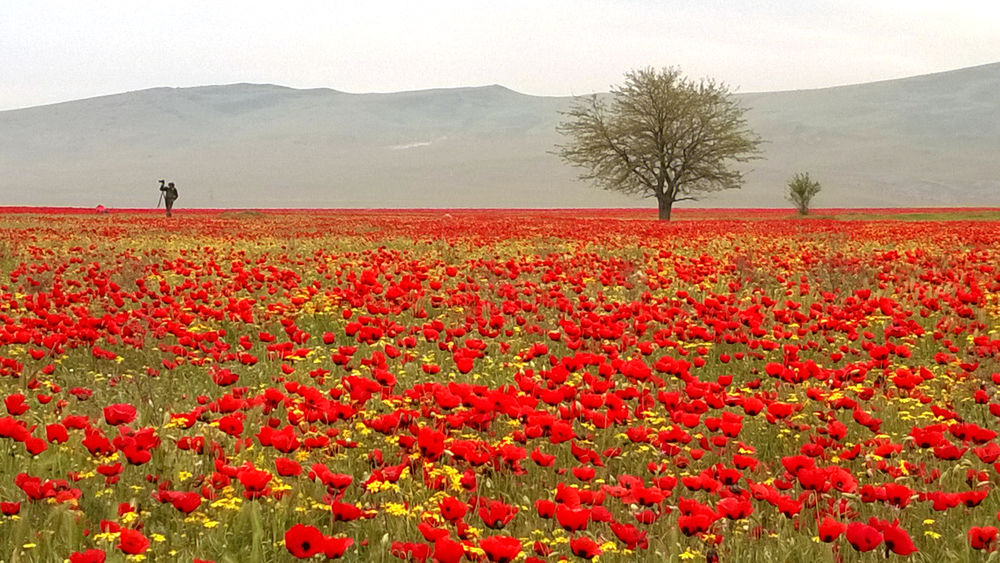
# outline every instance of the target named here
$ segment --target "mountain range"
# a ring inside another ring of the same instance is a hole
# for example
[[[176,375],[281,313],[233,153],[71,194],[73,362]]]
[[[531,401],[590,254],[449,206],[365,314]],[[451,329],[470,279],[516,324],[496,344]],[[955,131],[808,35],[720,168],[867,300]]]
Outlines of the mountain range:
[[[381,94],[355,94],[326,89],[295,89],[272,85],[236,84],[187,88],[158,88],[0,112],[0,205],[37,205],[151,207],[157,203],[159,178],[175,181],[181,194],[176,207],[267,208],[390,208],[653,207],[653,202],[601,190],[577,179],[578,172],[551,153],[561,138],[555,129],[573,98],[528,96],[497,85]],[[703,207],[786,207],[784,184],[795,172],[807,172],[824,187],[813,203],[819,207],[998,206],[1000,197],[1000,63],[914,77],[821,89],[739,94],[750,126],[765,140],[763,158],[749,164],[743,189],[716,193],[694,204]]]

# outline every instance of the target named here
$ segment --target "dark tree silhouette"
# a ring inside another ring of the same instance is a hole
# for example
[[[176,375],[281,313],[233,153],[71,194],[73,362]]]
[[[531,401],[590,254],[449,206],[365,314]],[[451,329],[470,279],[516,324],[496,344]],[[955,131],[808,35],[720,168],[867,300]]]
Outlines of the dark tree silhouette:
[[[709,192],[739,188],[743,178],[742,172],[730,165],[758,158],[761,139],[748,128],[744,115],[745,111],[731,95],[727,87],[709,79],[693,82],[682,76],[679,70],[671,68],[656,70],[648,68],[627,73],[624,84],[612,88],[610,95],[605,97],[595,95],[577,99],[565,115],[557,130],[568,138],[566,145],[558,145],[556,153],[566,162],[584,169],[580,177],[594,182],[602,188],[657,199],[660,219],[669,220],[674,202],[694,200]]]

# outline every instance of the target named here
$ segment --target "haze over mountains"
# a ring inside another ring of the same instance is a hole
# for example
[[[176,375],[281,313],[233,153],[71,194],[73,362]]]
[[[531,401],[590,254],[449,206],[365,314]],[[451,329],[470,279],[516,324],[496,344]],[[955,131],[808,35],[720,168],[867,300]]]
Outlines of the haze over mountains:
[[[0,205],[39,205],[151,207],[157,203],[159,177],[177,182],[181,194],[176,207],[652,207],[654,203],[600,190],[576,179],[578,172],[549,152],[562,139],[554,130],[571,98],[526,96],[500,86],[431,90],[385,94],[350,94],[327,89],[299,90],[269,85],[239,84],[190,88],[158,88],[44,106],[0,112]],[[751,127],[766,140],[763,160],[753,162],[744,189],[717,193],[695,204],[704,207],[787,207],[783,184],[794,172],[807,171],[824,186],[814,205],[824,207],[1000,206],[1000,63],[903,79],[814,90],[741,94]]]

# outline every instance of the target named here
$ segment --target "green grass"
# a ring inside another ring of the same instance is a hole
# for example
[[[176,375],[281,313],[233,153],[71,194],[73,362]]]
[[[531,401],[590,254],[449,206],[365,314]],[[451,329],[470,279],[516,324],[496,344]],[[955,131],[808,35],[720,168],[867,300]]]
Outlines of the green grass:
[[[874,213],[862,211],[836,214],[832,215],[811,215],[806,218],[843,220],[847,221],[995,221],[1000,220],[1000,210],[968,210],[966,211],[922,212],[892,213]]]

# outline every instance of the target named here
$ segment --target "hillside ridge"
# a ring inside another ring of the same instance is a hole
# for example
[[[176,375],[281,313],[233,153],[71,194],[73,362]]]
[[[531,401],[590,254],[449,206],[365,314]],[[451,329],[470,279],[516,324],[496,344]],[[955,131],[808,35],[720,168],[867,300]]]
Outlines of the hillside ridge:
[[[190,87],[160,87],[0,112],[0,205],[45,205],[145,207],[156,192],[151,180],[170,176],[182,190],[177,207],[481,207],[488,208],[649,206],[649,202],[599,190],[576,179],[577,171],[561,162],[550,151],[561,139],[554,129],[573,98],[523,94],[498,84],[385,93],[350,93],[327,88],[298,89],[274,84],[241,83]],[[794,172],[809,171],[824,187],[816,203],[826,207],[1000,205],[1000,167],[994,156],[1000,149],[1000,62],[931,74],[819,89],[735,94],[747,107],[750,126],[766,140],[764,159],[753,163],[743,190],[722,192],[697,204],[710,207],[781,207],[784,183]]]

